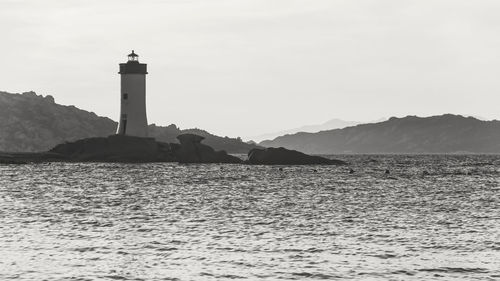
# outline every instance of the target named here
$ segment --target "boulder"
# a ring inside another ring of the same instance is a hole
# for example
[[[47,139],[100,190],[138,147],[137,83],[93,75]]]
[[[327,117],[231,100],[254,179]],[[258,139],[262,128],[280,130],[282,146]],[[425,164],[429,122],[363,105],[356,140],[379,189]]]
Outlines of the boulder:
[[[182,134],[176,137],[180,141],[180,145],[171,144],[172,146],[172,152],[177,161],[181,163],[240,163],[244,162],[239,158],[234,156],[229,155],[224,151],[216,151],[211,147],[200,142],[205,138],[199,135],[191,134]]]
[[[340,160],[333,160],[322,157],[309,155],[293,150],[289,150],[282,147],[277,148],[253,149],[248,153],[248,158],[247,163],[251,164],[268,165],[344,165],[348,163]]]

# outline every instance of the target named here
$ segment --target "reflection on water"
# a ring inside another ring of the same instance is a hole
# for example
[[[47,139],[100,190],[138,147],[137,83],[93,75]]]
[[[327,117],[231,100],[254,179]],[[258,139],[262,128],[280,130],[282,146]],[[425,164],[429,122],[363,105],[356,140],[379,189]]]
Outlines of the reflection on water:
[[[304,166],[284,166],[281,172],[278,167],[233,165],[123,164],[71,164],[5,165],[0,167],[0,280],[175,280],[277,279],[288,280],[355,279],[491,280],[500,279],[500,156],[341,156],[353,165],[348,167]],[[349,174],[349,167],[356,172]]]

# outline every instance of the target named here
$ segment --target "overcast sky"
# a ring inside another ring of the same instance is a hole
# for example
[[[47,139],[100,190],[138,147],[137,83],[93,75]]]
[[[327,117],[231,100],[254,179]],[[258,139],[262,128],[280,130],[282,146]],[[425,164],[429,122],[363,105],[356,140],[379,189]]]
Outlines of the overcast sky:
[[[0,0],[1,63],[0,74],[0,90],[11,92],[35,91],[39,94],[54,96],[58,103],[75,106],[117,120],[119,113],[119,85],[118,64],[126,61],[126,56],[133,48],[140,56],[140,61],[148,64],[147,89],[148,122],[160,125],[176,124],[182,128],[198,127],[223,136],[249,136],[312,124],[322,123],[333,118],[358,121],[374,120],[384,117],[414,115],[425,116],[449,113],[481,116],[488,119],[500,119],[500,0],[419,0],[415,1],[389,0],[154,0],[145,1],[129,0],[46,0],[42,1]]]

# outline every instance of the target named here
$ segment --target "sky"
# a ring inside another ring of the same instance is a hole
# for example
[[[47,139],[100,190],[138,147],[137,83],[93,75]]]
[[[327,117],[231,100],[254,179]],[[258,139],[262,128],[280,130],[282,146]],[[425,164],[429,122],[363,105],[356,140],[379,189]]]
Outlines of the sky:
[[[120,80],[117,64],[125,62],[132,49],[140,55],[139,60],[148,64],[147,89],[148,122],[160,125],[175,124],[182,128],[201,128],[221,136],[246,137],[313,124],[320,124],[334,118],[357,121],[377,120],[383,117],[415,115],[428,116],[448,113],[479,116],[486,119],[500,119],[500,1],[496,0],[246,0],[58,0],[0,0],[0,50],[2,66],[0,70],[0,91],[19,93],[32,90],[43,95],[52,95],[59,104],[72,105],[117,120],[119,116]]]

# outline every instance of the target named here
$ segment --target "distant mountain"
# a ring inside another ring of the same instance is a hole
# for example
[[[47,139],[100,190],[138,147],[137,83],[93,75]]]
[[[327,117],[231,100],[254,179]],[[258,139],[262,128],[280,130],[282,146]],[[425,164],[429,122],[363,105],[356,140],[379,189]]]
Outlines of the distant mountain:
[[[500,121],[482,121],[472,117],[464,117],[459,115],[445,114],[445,115],[422,118],[414,116],[409,116],[402,118],[393,117],[386,121],[372,124],[365,124],[339,129],[323,131],[316,133],[300,133],[279,137],[270,141],[264,141],[259,144],[266,147],[283,147],[313,154],[369,153],[500,153]]]
[[[79,109],[74,106],[66,106],[57,104],[52,96],[44,96],[38,95],[34,92],[28,92],[21,94],[13,94],[5,92],[0,92],[0,151],[11,152],[25,152],[46,151],[63,142],[92,137],[102,137],[114,134],[117,126],[117,122],[105,117],[99,117],[94,113]],[[172,142],[177,142],[176,136],[185,133],[193,133],[201,135],[206,138],[204,142],[217,150],[225,150],[229,153],[246,153],[251,149],[259,146],[243,142],[238,138],[219,137],[199,129],[180,130],[176,125],[161,127],[153,124],[149,126],[149,135],[159,141]]]
[[[271,133],[264,134],[246,138],[258,142],[265,140],[271,140],[277,137],[290,134],[294,134],[300,132],[317,132],[321,131],[328,130],[343,128],[356,125],[361,124],[361,122],[351,121],[347,121],[339,119],[332,119],[324,123],[313,125],[307,125],[300,127],[292,129]]]

